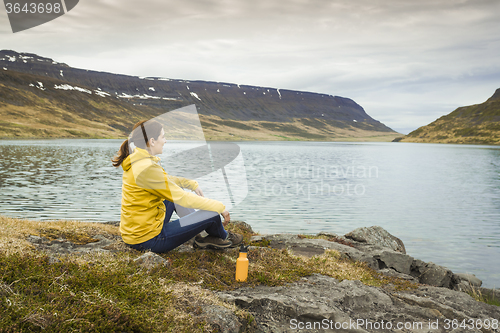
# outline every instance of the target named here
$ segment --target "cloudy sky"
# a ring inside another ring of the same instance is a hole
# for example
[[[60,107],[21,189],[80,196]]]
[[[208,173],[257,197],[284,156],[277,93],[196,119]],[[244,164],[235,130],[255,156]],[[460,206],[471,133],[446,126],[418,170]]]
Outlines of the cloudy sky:
[[[158,76],[181,79],[218,81],[317,92],[351,98],[363,107],[369,115],[396,130],[405,133],[427,124],[461,106],[481,103],[493,94],[500,84],[500,0],[494,0],[187,0],[183,1],[161,0],[80,0],[77,6],[66,15],[40,26],[13,34],[5,10],[0,13],[0,48],[39,54],[74,67],[141,76]]]

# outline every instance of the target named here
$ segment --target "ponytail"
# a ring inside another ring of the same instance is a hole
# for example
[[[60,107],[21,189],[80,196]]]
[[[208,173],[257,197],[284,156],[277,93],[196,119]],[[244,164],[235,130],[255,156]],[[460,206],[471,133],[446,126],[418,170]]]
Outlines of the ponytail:
[[[130,153],[129,152],[129,141],[127,138],[121,145],[119,151],[118,151],[116,156],[112,159],[113,165],[115,167],[119,167],[126,157],[128,157]]]

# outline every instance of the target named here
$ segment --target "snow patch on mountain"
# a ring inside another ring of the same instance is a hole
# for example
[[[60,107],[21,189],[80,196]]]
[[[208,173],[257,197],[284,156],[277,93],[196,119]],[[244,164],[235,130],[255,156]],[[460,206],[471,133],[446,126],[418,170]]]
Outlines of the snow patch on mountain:
[[[148,95],[147,94],[139,95],[130,95],[125,93],[121,93],[121,95],[116,96],[119,98],[125,98],[129,99],[133,98],[146,99],[161,99],[161,97]]]
[[[68,84],[63,84],[59,85],[55,85],[54,87],[55,89],[68,90],[73,90],[81,92],[86,92],[84,93],[92,94],[92,92],[91,91],[80,87],[74,86],[72,86]]]
[[[193,92],[190,92],[190,95],[196,98],[201,101],[201,100],[197,94]]]
[[[45,89],[42,82],[38,81],[37,80],[36,85],[31,83],[28,85],[31,87],[35,87],[41,90],[45,90]]]
[[[99,96],[103,97],[112,96],[108,93],[100,90],[100,87],[99,90],[94,90],[94,93]]]

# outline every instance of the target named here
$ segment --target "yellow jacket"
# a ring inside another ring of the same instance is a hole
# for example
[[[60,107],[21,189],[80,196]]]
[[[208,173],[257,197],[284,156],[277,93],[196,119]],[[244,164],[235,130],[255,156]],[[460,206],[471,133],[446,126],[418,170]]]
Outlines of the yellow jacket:
[[[154,238],[161,232],[165,215],[165,207],[163,200],[167,200],[188,208],[200,209],[222,213],[226,207],[220,202],[199,196],[192,192],[184,191],[183,187],[194,191],[198,186],[198,182],[181,177],[169,176],[160,165],[160,158],[150,155],[145,149],[135,148],[134,152],[127,157],[122,163],[123,172],[120,231],[124,242],[128,244],[138,244]]]

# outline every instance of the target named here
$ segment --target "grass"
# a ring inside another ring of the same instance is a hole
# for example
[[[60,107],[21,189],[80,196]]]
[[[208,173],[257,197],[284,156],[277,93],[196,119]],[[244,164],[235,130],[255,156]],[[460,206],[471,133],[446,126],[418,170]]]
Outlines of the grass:
[[[500,295],[488,294],[482,292],[481,289],[474,287],[470,284],[470,289],[468,293],[468,294],[476,300],[484,303],[496,306],[500,306],[499,295],[500,297]]]
[[[59,221],[41,222],[0,216],[0,332],[19,332],[34,331],[58,332],[81,331],[104,332],[122,331],[131,332],[201,332],[216,331],[217,327],[212,326],[206,322],[203,311],[206,306],[218,306],[227,308],[237,316],[241,322],[251,325],[253,318],[249,313],[219,299],[213,291],[230,290],[245,286],[277,286],[296,281],[302,277],[317,273],[333,277],[339,280],[359,280],[368,285],[401,290],[412,289],[418,286],[404,280],[386,277],[372,270],[364,263],[343,259],[338,252],[330,250],[321,255],[310,258],[294,255],[286,249],[271,249],[267,240],[252,243],[248,254],[249,262],[249,273],[247,282],[236,282],[234,276],[238,249],[219,251],[199,251],[185,252],[173,251],[160,255],[171,262],[170,266],[146,270],[135,264],[133,260],[142,254],[125,246],[121,240],[116,226],[74,221]],[[54,254],[38,251],[27,239],[31,235],[45,237],[48,241],[63,238],[77,244],[86,244],[94,241],[97,234],[116,241],[108,249],[116,250],[110,253],[94,252],[81,254],[59,255],[52,261]],[[253,234],[245,225],[230,223],[228,229],[243,234],[247,244]]]
[[[479,118],[455,117],[451,117],[453,113],[439,119],[428,125],[422,127],[410,133],[400,141],[405,142],[442,143],[457,144],[477,144],[496,145],[500,144],[500,126],[497,121],[492,122],[488,120],[483,121],[479,121]]]

